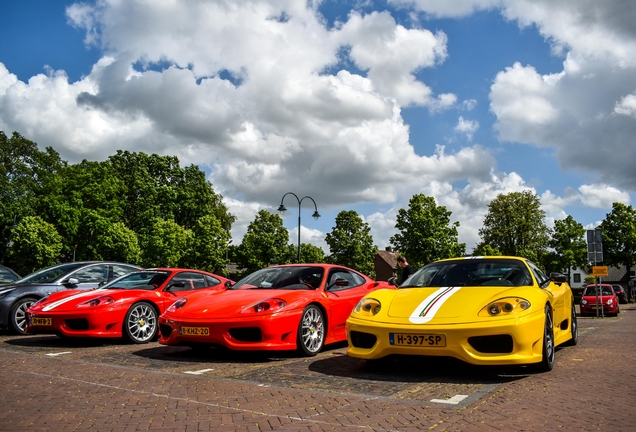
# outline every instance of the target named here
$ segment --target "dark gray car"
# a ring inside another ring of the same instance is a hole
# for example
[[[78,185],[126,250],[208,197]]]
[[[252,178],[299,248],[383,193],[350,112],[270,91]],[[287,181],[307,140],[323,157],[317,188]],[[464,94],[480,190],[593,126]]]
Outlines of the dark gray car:
[[[42,269],[31,274],[10,284],[0,285],[0,328],[5,328],[22,335],[26,326],[26,319],[25,312],[27,308],[40,299],[52,293],[69,289],[92,289],[133,271],[141,269],[134,265],[116,262],[91,261],[65,263]]]

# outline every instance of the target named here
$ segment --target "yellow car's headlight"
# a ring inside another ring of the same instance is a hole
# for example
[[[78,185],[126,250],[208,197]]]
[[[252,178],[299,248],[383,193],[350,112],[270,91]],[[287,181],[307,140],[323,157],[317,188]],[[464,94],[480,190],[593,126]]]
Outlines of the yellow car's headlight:
[[[362,298],[358,303],[352,312],[365,316],[373,316],[380,312],[381,308],[381,303],[377,299],[371,298]]]
[[[527,310],[532,305],[526,299],[514,297],[507,298],[503,298],[490,303],[479,312],[478,316],[505,316]]]

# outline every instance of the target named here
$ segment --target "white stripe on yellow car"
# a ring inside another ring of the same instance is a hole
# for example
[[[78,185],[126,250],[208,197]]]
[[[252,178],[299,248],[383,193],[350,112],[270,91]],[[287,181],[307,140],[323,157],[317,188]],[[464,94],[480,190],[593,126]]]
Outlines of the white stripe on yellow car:
[[[460,289],[460,287],[441,287],[421,302],[413,312],[409,318],[409,321],[415,324],[422,324],[432,320],[437,312],[446,300]]]
[[[52,303],[44,307],[43,307],[42,311],[45,312],[53,309],[65,303],[81,297],[92,295],[95,295],[97,291],[101,291],[101,289],[99,290],[90,290],[86,292],[84,292],[68,297],[62,299]]]

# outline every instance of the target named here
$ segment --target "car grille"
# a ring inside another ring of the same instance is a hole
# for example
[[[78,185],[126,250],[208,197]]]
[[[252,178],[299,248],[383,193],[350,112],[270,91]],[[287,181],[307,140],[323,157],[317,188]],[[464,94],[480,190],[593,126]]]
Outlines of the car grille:
[[[469,344],[476,350],[483,353],[511,353],[513,350],[513,338],[509,335],[494,335],[492,336],[479,336],[469,337],[468,340]]]
[[[350,331],[350,338],[353,346],[357,348],[370,349],[376,344],[377,338],[375,335],[367,333],[355,331]]]
[[[239,341],[246,342],[262,342],[262,333],[259,327],[246,327],[244,328],[234,328],[229,330],[229,334],[235,339]]]
[[[173,330],[171,326],[164,324],[160,324],[159,326],[159,330],[161,334],[161,336],[165,338],[169,338]]]
[[[85,331],[89,329],[89,325],[87,319],[81,318],[77,318],[79,319],[69,319],[65,320],[65,325],[69,328],[73,330],[80,331]]]

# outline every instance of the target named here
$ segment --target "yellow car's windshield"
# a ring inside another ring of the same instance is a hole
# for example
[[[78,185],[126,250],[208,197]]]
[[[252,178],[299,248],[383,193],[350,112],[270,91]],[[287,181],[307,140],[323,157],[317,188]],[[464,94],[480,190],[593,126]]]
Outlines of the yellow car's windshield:
[[[427,265],[416,272],[398,288],[436,287],[449,286],[528,286],[534,284],[529,271],[522,260],[506,259],[485,259],[478,258],[472,259],[435,262]]]

